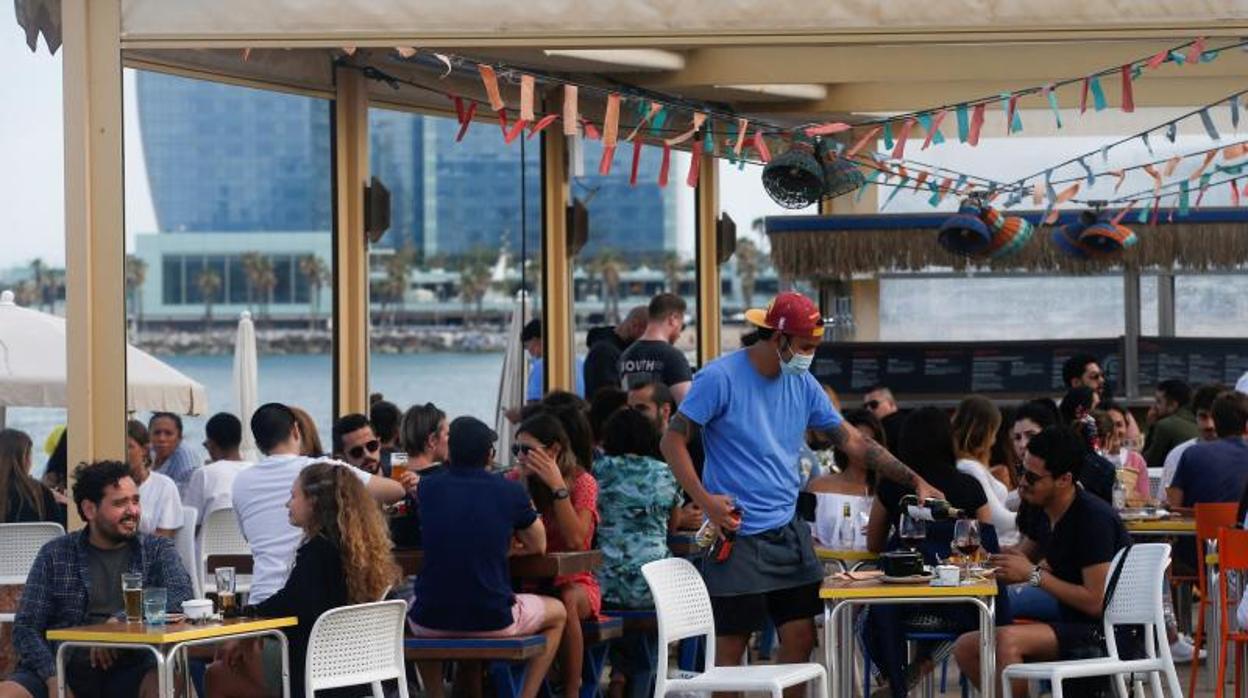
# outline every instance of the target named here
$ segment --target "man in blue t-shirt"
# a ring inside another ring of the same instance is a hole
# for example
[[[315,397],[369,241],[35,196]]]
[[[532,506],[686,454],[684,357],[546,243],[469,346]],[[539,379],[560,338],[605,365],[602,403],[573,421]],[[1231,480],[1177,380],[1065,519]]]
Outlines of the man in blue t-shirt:
[[[1228,391],[1221,394],[1214,400],[1211,411],[1217,438],[1213,441],[1194,444],[1183,453],[1167,493],[1168,503],[1172,509],[1184,508],[1189,509],[1200,503],[1238,502],[1248,483],[1248,443],[1245,439],[1245,432],[1248,428],[1248,396],[1236,391]]]
[[[449,466],[435,477],[422,478],[417,490],[424,548],[424,566],[416,581],[414,598],[409,615],[409,626],[417,637],[504,637],[542,634],[547,641],[543,653],[530,659],[521,698],[535,697],[558,649],[566,619],[565,605],[558,598],[512,593],[508,560],[515,539],[526,552],[543,553],[547,542],[544,527],[523,487],[486,470],[493,458],[496,435],[486,424],[472,417],[458,417],[449,426]],[[440,663],[420,662],[421,676],[439,698],[442,684]]]
[[[786,292],[776,297],[767,309],[748,310],[746,320],[759,328],[760,339],[750,347],[713,361],[699,372],[663,438],[662,451],[677,480],[719,530],[735,534],[730,554],[709,557],[703,568],[716,622],[716,662],[720,665],[739,665],[750,633],[761,629],[769,616],[779,632],[781,662],[807,662],[814,640],[813,617],[823,610],[817,593],[824,573],[814,553],[809,527],[796,519],[796,503],[800,485],[797,454],[808,428],[822,431],[834,444],[889,479],[914,488],[922,498],[943,496],[875,442],[865,438],[843,420],[809,369],[823,333],[822,317],[814,303],[800,293]],[[688,453],[688,439],[694,424],[701,428],[706,460],[700,482]]]

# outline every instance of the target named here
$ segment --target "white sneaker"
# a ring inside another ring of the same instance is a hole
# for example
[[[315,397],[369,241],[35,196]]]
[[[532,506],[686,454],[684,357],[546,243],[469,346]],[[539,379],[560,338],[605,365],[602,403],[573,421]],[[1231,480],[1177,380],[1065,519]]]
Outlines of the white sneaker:
[[[1181,635],[1170,647],[1173,661],[1176,664],[1184,664],[1192,662],[1195,653],[1192,641],[1185,636]],[[1200,653],[1200,660],[1206,659],[1206,650],[1202,649]]]

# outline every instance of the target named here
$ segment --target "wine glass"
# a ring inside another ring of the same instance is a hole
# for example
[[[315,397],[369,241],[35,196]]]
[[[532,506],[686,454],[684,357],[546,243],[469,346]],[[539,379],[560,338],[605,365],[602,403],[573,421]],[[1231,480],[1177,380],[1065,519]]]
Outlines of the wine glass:
[[[926,525],[924,521],[912,517],[907,513],[902,513],[899,522],[898,534],[903,546],[915,552],[926,536]]]
[[[981,542],[979,525],[978,521],[969,519],[960,519],[955,522],[953,540],[954,546],[962,556],[964,574],[969,577],[970,561],[980,548]]]

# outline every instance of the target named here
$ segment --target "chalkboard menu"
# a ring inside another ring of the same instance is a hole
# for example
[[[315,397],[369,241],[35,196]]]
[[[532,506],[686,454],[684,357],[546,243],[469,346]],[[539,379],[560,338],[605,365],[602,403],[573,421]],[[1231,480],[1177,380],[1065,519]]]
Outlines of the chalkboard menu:
[[[915,343],[891,342],[855,343],[824,343],[819,348],[812,369],[818,379],[846,396],[860,394],[873,385],[886,385],[897,395],[959,397],[974,393],[1005,397],[1027,397],[1059,394],[1067,390],[1062,378],[1062,364],[1073,354],[1086,353],[1096,356],[1112,385],[1121,385],[1121,339],[1036,341]]]
[[[1138,382],[1142,395],[1152,391],[1160,381],[1178,378],[1193,386],[1216,383],[1234,386],[1237,380],[1248,371],[1248,338],[1142,337],[1139,342],[1139,369]]]

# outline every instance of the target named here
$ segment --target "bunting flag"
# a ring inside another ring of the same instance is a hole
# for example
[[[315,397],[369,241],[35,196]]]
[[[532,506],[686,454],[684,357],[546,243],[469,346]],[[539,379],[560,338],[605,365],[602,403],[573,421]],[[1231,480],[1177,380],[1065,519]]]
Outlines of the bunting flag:
[[[831,135],[850,130],[853,127],[849,124],[840,122],[832,122],[823,124],[818,126],[810,127],[805,130],[806,135],[811,137]]]
[[[966,104],[959,104],[956,108],[956,119],[958,138],[960,143],[966,143],[968,138],[969,130],[969,112]]]
[[[1163,177],[1167,178],[1171,177],[1183,158],[1177,155],[1172,157],[1167,161],[1163,170]]]
[[[500,93],[497,77],[494,69],[490,66],[483,64],[478,64],[478,70],[492,110],[496,112],[505,109],[505,103]]]
[[[702,139],[695,139],[693,143],[688,174],[686,180],[687,187],[695,188],[698,186],[702,156],[704,151]]]
[[[640,117],[639,121],[625,139],[627,141],[633,141],[638,139],[639,132],[655,119],[659,113],[663,108],[661,104],[652,100],[649,104],[648,111]]]
[[[601,176],[605,176],[609,175],[613,165],[614,156],[616,151],[616,145],[603,145],[602,154],[599,165],[598,171]]]
[[[1070,185],[1057,195],[1050,205],[1050,210],[1044,221],[1046,225],[1051,225],[1057,220],[1059,213],[1057,206],[1073,198],[1080,190],[1081,184],[1077,182]]]
[[[534,104],[535,78],[531,75],[524,75],[521,77],[520,90],[520,110],[519,119],[523,122],[531,122],[535,121]]]
[[[456,135],[455,141],[458,142],[462,141],[473,121],[478,104],[474,101],[469,103],[465,109],[463,98],[456,96],[454,99],[455,106],[459,123],[459,129]]]
[[[439,77],[440,80],[449,76],[453,71],[453,66],[451,60],[447,55],[440,53],[432,53],[433,57],[443,64],[445,70]]]
[[[1130,113],[1135,111],[1132,86],[1131,64],[1126,64],[1121,67],[1121,108],[1123,112]]]
[[[1096,177],[1091,168],[1082,157],[1077,159],[1077,163],[1086,171],[1086,183],[1090,186],[1094,185]]]
[[[880,207],[881,211],[884,210],[903,189],[909,181],[909,177],[903,175],[900,181],[894,185],[893,190],[882,205]]]
[[[1149,221],[1151,225],[1155,225],[1157,223],[1159,214],[1161,197],[1155,197]]]
[[[601,134],[592,122],[582,117],[580,120],[586,138],[590,140],[600,140]]]
[[[916,189],[924,184],[927,180],[931,172],[925,171],[921,171],[916,179],[915,184]]]
[[[980,134],[984,123],[985,117],[986,103],[979,103],[974,106],[968,138],[968,144],[972,146],[978,146]]]
[[[1114,216],[1111,222],[1115,226],[1119,225],[1128,212],[1129,212],[1136,202],[1132,201],[1128,201],[1123,209]]]
[[[1042,91],[1047,100],[1050,109],[1054,116],[1057,130],[1063,128],[1060,112],[1060,108],[1055,90],[1053,84],[1049,84],[1043,87]]]
[[[1211,175],[1205,175],[1201,177],[1201,181],[1195,205],[1196,207],[1200,206],[1204,196],[1209,187],[1209,180],[1211,179]]]
[[[1174,144],[1177,136],[1177,123],[1171,122],[1167,127],[1165,132],[1165,136],[1170,143]]]
[[[718,150],[714,135],[714,124],[713,119],[708,116],[708,118],[702,130],[702,139],[703,153],[714,156],[718,154]]]
[[[707,117],[705,113],[695,111],[692,115],[692,121],[690,129],[675,137],[667,139],[665,143],[670,146],[677,145],[686,141],[693,137],[701,128]]]
[[[664,105],[654,117],[651,124],[651,135],[657,137],[662,131],[667,119],[669,112],[669,108]]]
[[[1188,51],[1186,58],[1186,63],[1195,64],[1199,62],[1203,59],[1204,50],[1206,42],[1206,37],[1201,36],[1194,41]]]
[[[578,135],[579,114],[578,101],[578,87],[574,85],[565,85],[562,111],[563,133],[568,136],[574,136]]]
[[[621,98],[619,94],[614,92],[609,94],[605,106],[602,139],[604,147],[614,149],[617,144],[618,138],[618,130],[620,111],[620,104]]]
[[[1142,225],[1147,223],[1150,210],[1149,205],[1144,205],[1137,214],[1136,221],[1138,224]]]
[[[1169,57],[1170,53],[1169,50],[1161,50],[1152,57],[1147,63],[1147,67],[1152,70],[1154,70],[1161,66]]]
[[[661,162],[657,180],[658,184],[661,188],[665,188],[668,183],[671,155],[671,144],[664,142]]]
[[[895,146],[895,141],[892,130],[892,122],[886,122],[883,126],[883,136],[885,149],[891,151]]]
[[[912,116],[901,123],[901,131],[897,132],[897,144],[892,151],[892,159],[899,160],[906,156],[906,141],[910,141],[910,130],[915,128],[915,117]]]
[[[942,122],[947,114],[947,111],[942,109],[934,115],[928,114],[923,114],[918,117],[920,123],[926,134],[921,150],[925,150],[934,143],[938,145],[944,142],[945,139],[939,129]]]
[[[1017,93],[1009,95],[1005,102],[1006,109],[1007,129],[1007,134],[1021,132],[1023,128],[1019,111],[1017,106],[1020,95]]]
[[[1201,177],[1209,166],[1218,153],[1215,151],[1210,151],[1205,154],[1205,157],[1200,167],[1193,173],[1189,179],[1189,181],[1193,181]]]
[[[1117,170],[1111,170],[1110,174],[1116,177],[1116,183],[1114,189],[1116,194],[1124,183],[1126,174],[1124,170],[1119,169]]]
[[[771,159],[771,154],[764,137],[761,129],[756,129],[753,140],[753,147],[758,151],[760,158],[764,163],[768,163]],[[878,128],[873,133],[878,132]]]
[[[1043,203],[1045,196],[1045,191],[1044,184],[1038,180],[1033,186],[1032,191],[1032,201],[1034,206],[1039,206]]]
[[[1214,124],[1211,116],[1207,108],[1204,108],[1199,111],[1199,115],[1203,125],[1207,133],[1212,140],[1220,140],[1220,136]]]
[[[1156,196],[1160,192],[1162,185],[1162,176],[1154,166],[1150,164],[1143,166],[1142,169],[1154,179],[1154,193]]]
[[[1240,95],[1234,95],[1229,99],[1230,117],[1233,129],[1237,131],[1239,122],[1239,105]]]
[[[845,157],[852,158],[869,142],[873,140],[880,134],[882,127],[877,125],[864,135],[846,152]]]
[[[1190,200],[1189,202],[1190,190],[1189,183],[1185,181],[1180,182],[1179,207],[1178,214],[1182,217],[1188,214],[1190,207]]]
[[[736,125],[737,129],[736,140],[733,149],[733,154],[740,158],[748,130],[749,119],[743,118],[739,118]]]
[[[1082,82],[1081,94],[1079,106],[1080,115],[1086,113],[1087,105],[1087,100],[1089,89],[1089,78],[1085,77]]]
[[[556,120],[559,118],[559,114],[549,114],[544,116],[530,126],[527,138],[531,139],[552,124]]]
[[[1090,76],[1089,83],[1093,98],[1094,110],[1098,112],[1103,111],[1107,106],[1107,101],[1099,77],[1100,76]]]
[[[249,62],[249,59],[252,49],[250,47],[242,49],[242,62]]]
[[[1240,205],[1240,194],[1239,189],[1237,185],[1237,180],[1232,180],[1230,183],[1231,195],[1232,203],[1235,207]]]
[[[1155,153],[1150,143],[1149,134],[1146,132],[1141,135],[1141,139],[1147,150],[1148,150],[1149,154],[1155,157]]]
[[[641,165],[641,139],[633,139],[633,162],[630,163],[628,174],[628,186],[636,186],[636,175],[640,169]]]
[[[410,58],[417,53],[416,49],[412,47],[395,47],[395,51],[397,52],[399,56],[405,59]]]

